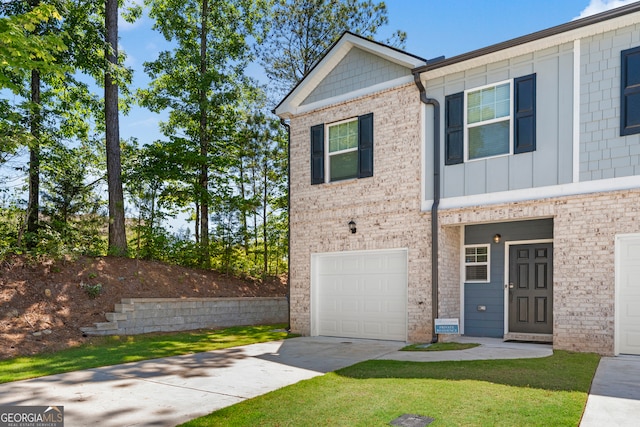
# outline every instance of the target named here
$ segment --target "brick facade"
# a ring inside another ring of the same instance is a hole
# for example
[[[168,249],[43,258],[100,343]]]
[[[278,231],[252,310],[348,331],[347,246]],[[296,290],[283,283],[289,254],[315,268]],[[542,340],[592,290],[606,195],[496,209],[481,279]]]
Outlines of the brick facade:
[[[310,277],[311,253],[408,248],[408,341],[423,342],[431,339],[431,234],[430,213],[421,211],[421,155],[422,108],[415,85],[405,86],[298,116],[291,120],[291,324],[293,332],[309,336],[311,330]],[[614,241],[616,234],[640,232],[640,190],[590,194],[440,211],[439,312],[440,317],[460,317],[460,294],[461,230],[464,225],[545,218],[554,219],[554,348],[612,355],[614,350],[614,318],[615,280]],[[374,177],[317,185],[310,185],[310,127],[322,123],[331,123],[365,114],[374,112]],[[352,218],[357,223],[358,233],[349,233],[347,224]]]
[[[421,171],[421,140],[422,106],[416,86],[409,84],[399,88],[295,117],[291,121],[291,251],[290,272],[291,324],[293,332],[310,335],[310,262],[312,253],[408,248],[408,336],[410,341],[423,341],[431,338],[431,278],[430,222],[428,216],[420,211]],[[374,177],[314,185],[310,185],[310,127],[322,123],[328,124],[369,113],[374,113]],[[350,234],[347,224],[352,218],[357,224],[357,234]]]
[[[440,220],[444,228],[469,224],[524,220],[540,218],[553,218],[554,273],[554,308],[553,345],[555,349],[600,353],[604,355],[614,355],[615,256],[615,235],[640,232],[640,190],[629,190],[604,193],[598,193],[481,207],[448,210],[440,213]]]

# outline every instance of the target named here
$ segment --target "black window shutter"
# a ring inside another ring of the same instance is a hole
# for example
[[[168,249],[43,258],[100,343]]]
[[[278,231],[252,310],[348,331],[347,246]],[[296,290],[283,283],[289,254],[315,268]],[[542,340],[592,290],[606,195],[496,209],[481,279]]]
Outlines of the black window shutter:
[[[359,117],[358,118],[358,147],[359,157],[358,178],[370,177],[373,176],[373,142],[374,138],[373,133],[373,112]]]
[[[536,74],[532,74],[514,79],[514,154],[536,151]]]
[[[453,94],[445,97],[445,165],[451,165],[463,163],[464,159],[464,92]]]
[[[640,47],[636,47],[621,52],[621,121],[620,136],[640,133]]]
[[[322,124],[311,127],[311,185],[324,183],[324,124]]]

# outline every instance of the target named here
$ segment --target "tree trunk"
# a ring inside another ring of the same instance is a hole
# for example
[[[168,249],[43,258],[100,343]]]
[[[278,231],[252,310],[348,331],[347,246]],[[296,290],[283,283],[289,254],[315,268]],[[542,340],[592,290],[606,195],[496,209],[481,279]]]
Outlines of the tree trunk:
[[[249,253],[248,230],[247,218],[246,201],[245,176],[245,170],[243,154],[242,156],[241,154],[239,170],[240,176],[240,188],[242,204],[241,211],[241,216],[242,236],[245,255],[248,257]]]
[[[109,254],[117,256],[125,256],[127,252],[127,244],[125,227],[124,202],[121,174],[121,167],[118,112],[118,85],[112,71],[117,67],[118,44],[118,0],[105,0],[105,24],[107,48],[105,54],[108,67],[105,71],[105,118],[106,140],[106,158],[107,166],[109,222]]]
[[[29,176],[29,197],[27,213],[27,231],[29,234],[26,243],[29,248],[35,246],[35,240],[33,234],[37,232],[38,226],[40,174],[39,172],[40,160],[40,137],[41,121],[42,117],[41,112],[41,106],[40,89],[41,85],[40,74],[38,70],[32,70],[31,75],[31,106],[30,129],[32,140],[30,147]]]
[[[262,213],[263,231],[263,276],[268,275],[268,249],[267,222],[268,188],[268,160],[267,153],[265,153],[264,163],[263,180],[263,209]]]
[[[208,191],[208,155],[209,145],[207,115],[207,89],[201,85],[199,92],[200,124],[199,132],[200,142],[201,166],[199,183],[200,187],[201,205],[200,230],[201,263],[203,267],[210,268],[211,264],[209,249],[209,221],[208,216],[209,212]],[[208,0],[202,0],[202,12],[200,42],[200,76],[203,81],[207,71],[207,38]]]

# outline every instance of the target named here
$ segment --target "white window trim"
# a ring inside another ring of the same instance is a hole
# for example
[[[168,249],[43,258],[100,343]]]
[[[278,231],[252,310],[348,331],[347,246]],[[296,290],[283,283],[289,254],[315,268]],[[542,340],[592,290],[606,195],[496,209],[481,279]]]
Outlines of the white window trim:
[[[469,244],[463,246],[463,256],[462,260],[463,270],[463,283],[490,283],[491,279],[491,244]],[[480,262],[466,263],[466,248],[477,248],[479,247],[483,247],[487,248],[487,263]],[[472,265],[487,265],[487,280],[467,280],[466,273],[466,267]]]
[[[513,155],[514,149],[513,121],[514,119],[514,79],[509,79],[465,90],[463,96],[463,115],[464,131],[463,135],[464,141],[464,163],[479,161],[495,158],[509,156]],[[468,94],[471,92],[476,92],[487,88],[494,87],[509,83],[510,102],[509,103],[509,116],[474,123],[470,126],[467,122]],[[469,157],[469,143],[468,130],[471,128],[499,122],[509,120],[510,124],[509,129],[509,152],[493,156],[483,157],[471,159]]]
[[[329,130],[331,127],[355,121],[358,122],[358,117],[354,117],[336,122],[330,123],[325,125],[325,142],[324,144],[325,148],[324,153],[325,159],[324,163],[325,171],[325,183],[339,182],[346,181],[353,179],[357,179],[357,176],[353,178],[347,178],[345,179],[332,181],[330,174],[330,161],[331,156],[356,151],[358,151],[359,148],[357,144],[356,147],[338,151],[330,153],[330,147]],[[359,139],[359,133],[358,136]]]

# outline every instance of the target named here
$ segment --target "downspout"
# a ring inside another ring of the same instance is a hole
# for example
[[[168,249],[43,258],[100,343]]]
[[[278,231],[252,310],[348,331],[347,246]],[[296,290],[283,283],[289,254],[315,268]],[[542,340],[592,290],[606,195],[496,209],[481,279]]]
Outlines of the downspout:
[[[281,125],[285,127],[287,131],[287,205],[288,209],[287,218],[288,222],[287,227],[288,252],[287,253],[287,293],[286,295],[288,307],[288,320],[287,331],[291,331],[291,312],[290,291],[291,287],[290,280],[290,272],[291,266],[290,262],[291,248],[291,234],[290,229],[291,219],[290,215],[291,213],[290,204],[291,198],[290,194],[291,186],[290,165],[291,151],[290,147],[291,137],[290,125],[282,118],[280,118]]]
[[[438,276],[439,272],[438,267],[438,208],[440,200],[440,103],[435,99],[427,97],[425,88],[420,78],[420,72],[414,72],[414,81],[419,90],[421,102],[427,105],[432,105],[434,109],[433,138],[433,202],[431,210],[432,254],[432,267],[431,271],[432,277],[432,322],[433,328],[432,343],[438,342],[438,336],[435,332],[435,320],[438,315]]]

